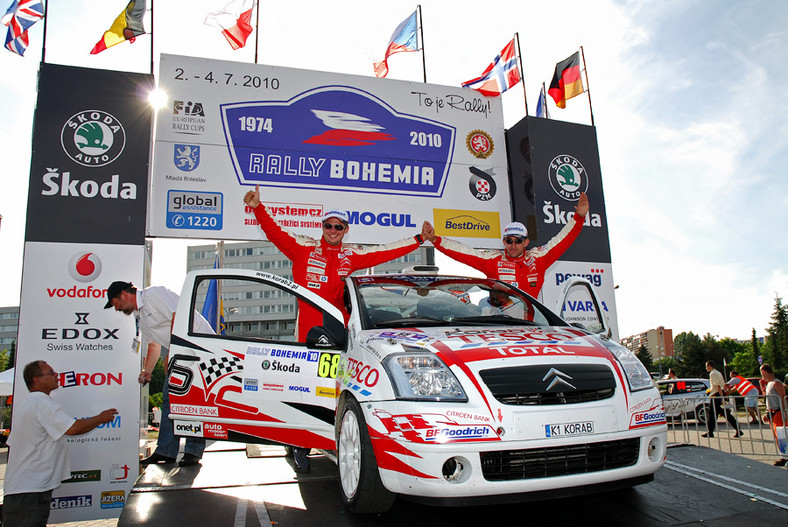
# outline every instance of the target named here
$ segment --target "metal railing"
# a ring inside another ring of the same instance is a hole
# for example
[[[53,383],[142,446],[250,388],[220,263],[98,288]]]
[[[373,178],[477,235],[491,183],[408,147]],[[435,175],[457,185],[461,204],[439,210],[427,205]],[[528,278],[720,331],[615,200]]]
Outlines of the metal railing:
[[[717,403],[721,406],[721,415],[712,416],[711,398],[673,398],[664,401],[668,426],[668,444],[691,444],[713,448],[735,454],[749,456],[768,456],[788,459],[788,423],[785,400],[783,401],[781,410],[785,426],[779,427],[775,434],[769,421],[764,421],[764,417],[770,413],[766,408],[765,396],[758,396],[757,412],[759,423],[754,423],[744,404],[745,396],[727,396]],[[713,437],[703,437],[709,435],[706,420],[714,417],[716,425]],[[742,433],[737,437],[736,430],[728,420],[729,413],[734,417],[738,426]]]

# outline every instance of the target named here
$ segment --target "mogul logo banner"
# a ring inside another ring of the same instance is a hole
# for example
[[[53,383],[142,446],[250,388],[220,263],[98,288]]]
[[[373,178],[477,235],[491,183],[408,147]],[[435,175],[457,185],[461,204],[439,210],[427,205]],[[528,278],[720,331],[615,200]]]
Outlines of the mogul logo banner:
[[[261,233],[253,214],[242,205],[244,193],[259,184],[262,201],[287,211],[307,203],[312,210],[328,210],[339,206],[349,211],[352,229],[348,241],[355,243],[380,243],[414,235],[424,220],[433,220],[433,210],[450,206],[460,210],[479,211],[491,229],[451,233],[480,248],[496,245],[488,233],[500,230],[510,216],[501,98],[488,98],[462,88],[241,63],[162,55],[159,84],[171,96],[172,105],[158,113],[149,213],[151,235],[231,239],[260,239]],[[276,213],[297,234],[319,237],[322,233],[320,221]]]
[[[39,74],[38,101],[34,123],[26,237],[27,241],[46,241],[104,243],[143,243],[145,231],[145,209],[152,110],[146,100],[147,92],[154,84],[150,75],[72,67],[43,63]]]

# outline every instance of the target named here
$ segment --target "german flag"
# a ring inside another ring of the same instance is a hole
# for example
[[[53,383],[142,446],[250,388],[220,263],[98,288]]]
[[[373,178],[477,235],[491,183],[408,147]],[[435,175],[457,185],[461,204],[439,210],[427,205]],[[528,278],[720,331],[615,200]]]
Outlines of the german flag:
[[[566,101],[571,98],[583,93],[583,87],[580,74],[579,57],[578,51],[566,59],[560,62],[556,65],[555,72],[549,88],[548,93],[554,100],[557,106],[562,109],[566,107]]]
[[[146,8],[146,0],[131,0],[126,7],[114,21],[109,30],[107,30],[99,41],[94,47],[90,53],[96,54],[112,46],[127,40],[133,44],[136,37],[145,33],[143,25],[143,18]]]

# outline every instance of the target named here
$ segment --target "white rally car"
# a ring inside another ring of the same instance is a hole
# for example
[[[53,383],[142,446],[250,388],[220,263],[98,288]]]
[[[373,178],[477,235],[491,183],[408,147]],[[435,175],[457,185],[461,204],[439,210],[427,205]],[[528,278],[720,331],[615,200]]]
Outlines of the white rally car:
[[[237,270],[209,270],[187,274],[174,324],[169,363],[171,412],[177,434],[246,442],[271,442],[321,449],[337,460],[343,502],[353,512],[383,512],[391,506],[397,494],[443,504],[541,498],[612,489],[650,481],[665,461],[667,425],[660,396],[648,373],[633,354],[621,346],[568,323],[519,290],[496,280],[430,275],[359,276],[347,277],[346,303],[350,316],[345,327],[342,313],[307,289],[273,274]],[[194,310],[201,308],[213,279],[224,297],[238,307],[227,313],[228,335],[199,334],[191,330]],[[305,342],[295,342],[294,324],[274,321],[293,311],[294,301],[311,303],[324,312],[323,325],[312,329]]]

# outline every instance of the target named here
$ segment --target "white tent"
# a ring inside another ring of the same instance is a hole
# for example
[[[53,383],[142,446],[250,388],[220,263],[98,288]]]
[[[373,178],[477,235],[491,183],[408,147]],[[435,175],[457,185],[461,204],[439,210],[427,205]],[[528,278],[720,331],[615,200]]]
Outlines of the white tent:
[[[0,396],[7,396],[12,395],[13,391],[14,378],[14,374],[15,368],[10,369],[2,372],[0,372]]]

